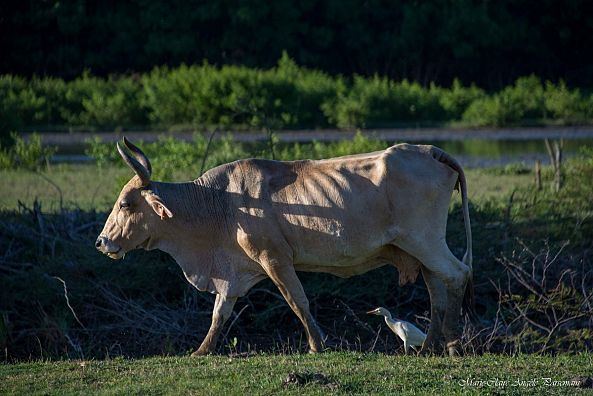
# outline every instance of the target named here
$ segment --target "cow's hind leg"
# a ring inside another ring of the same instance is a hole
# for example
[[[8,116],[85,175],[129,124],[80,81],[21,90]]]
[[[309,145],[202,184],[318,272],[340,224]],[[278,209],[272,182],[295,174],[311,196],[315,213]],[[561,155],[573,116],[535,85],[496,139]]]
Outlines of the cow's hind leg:
[[[237,299],[235,298],[228,298],[225,296],[217,294],[213,311],[211,325],[207,334],[201,345],[196,351],[192,353],[192,356],[200,356],[209,354],[215,351],[218,338],[226,322],[232,313],[233,308]]]
[[[442,329],[443,321],[447,305],[447,291],[445,286],[441,279],[428,269],[423,266],[422,271],[423,277],[427,286],[430,298],[431,308],[431,321],[426,340],[423,345],[420,352],[423,354],[430,353],[438,352],[442,351]]]
[[[443,324],[443,331],[447,345],[449,354],[453,355],[458,352],[460,332],[460,325],[461,305],[465,289],[470,272],[469,268],[452,254],[443,239],[426,238],[421,241],[413,240],[402,240],[397,242],[397,245],[421,261],[426,269],[430,271],[432,275],[440,280],[444,285],[446,289],[446,306]],[[442,301],[442,295],[438,295],[438,299]]]
[[[447,307],[443,324],[443,330],[447,348],[449,355],[454,356],[461,353],[461,342],[460,340],[462,331],[461,320],[461,309],[465,290],[469,276],[469,269],[461,262],[457,260],[462,275],[458,277],[453,287],[447,287]]]

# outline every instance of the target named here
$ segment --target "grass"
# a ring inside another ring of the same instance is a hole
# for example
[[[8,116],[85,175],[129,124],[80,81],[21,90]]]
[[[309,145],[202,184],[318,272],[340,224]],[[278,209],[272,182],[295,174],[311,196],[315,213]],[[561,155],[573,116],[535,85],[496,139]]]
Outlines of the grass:
[[[0,394],[67,394],[71,393],[126,394],[324,394],[330,391],[339,394],[394,394],[405,395],[428,394],[506,394],[578,394],[587,392],[562,382],[592,375],[593,354],[548,356],[508,355],[488,355],[462,358],[399,356],[372,353],[366,354],[351,352],[332,352],[318,355],[291,354],[287,355],[260,354],[245,358],[234,358],[227,356],[212,356],[201,358],[179,357],[164,357],[130,360],[119,358],[111,360],[36,362],[0,366]],[[305,379],[302,384],[285,381],[290,373],[302,374]],[[322,380],[306,382],[306,372],[323,374]],[[546,385],[544,377],[558,382],[554,385]],[[481,385],[478,381],[491,381]]]
[[[79,208],[85,210],[96,209],[100,211],[108,211],[117,197],[116,182],[133,175],[130,170],[122,167],[104,167],[100,169],[93,165],[87,164],[80,164],[72,165],[62,164],[45,171],[11,170],[0,171],[0,178],[3,182],[3,190],[0,196],[0,209],[16,209],[19,200],[29,207],[36,200],[42,202],[44,211],[58,211],[61,196],[65,206]]]
[[[28,206],[32,206],[33,201],[37,200],[42,202],[44,211],[59,211],[61,197],[65,206],[79,208],[85,210],[109,211],[115,201],[122,186],[134,174],[126,167],[108,165],[98,169],[94,164],[62,164],[45,171],[7,170],[0,171],[0,178],[3,182],[3,190],[0,194],[0,210],[5,209],[11,210],[17,208],[19,200]],[[479,202],[492,198],[504,197],[517,188],[529,185],[533,180],[533,174],[508,174],[498,175],[482,169],[467,169],[466,174],[468,181],[470,199]],[[185,181],[195,179],[199,174],[199,164],[193,169],[177,172],[171,181]],[[158,161],[152,166],[159,167]]]

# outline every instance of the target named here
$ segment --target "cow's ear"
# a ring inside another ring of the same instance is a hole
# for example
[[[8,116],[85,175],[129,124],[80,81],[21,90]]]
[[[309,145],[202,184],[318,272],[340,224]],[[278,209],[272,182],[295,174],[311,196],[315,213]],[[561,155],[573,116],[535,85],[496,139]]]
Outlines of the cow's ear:
[[[172,218],[174,214],[169,210],[160,197],[153,192],[149,190],[143,190],[141,194],[145,198],[147,202],[155,212],[161,219]]]

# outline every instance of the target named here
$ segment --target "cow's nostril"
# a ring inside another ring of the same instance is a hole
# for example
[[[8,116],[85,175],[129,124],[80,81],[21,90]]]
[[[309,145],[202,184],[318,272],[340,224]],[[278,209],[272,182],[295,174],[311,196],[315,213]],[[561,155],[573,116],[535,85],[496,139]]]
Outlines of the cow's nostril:
[[[100,248],[103,242],[103,241],[102,237],[99,237],[96,241],[95,245],[97,247],[95,248]]]

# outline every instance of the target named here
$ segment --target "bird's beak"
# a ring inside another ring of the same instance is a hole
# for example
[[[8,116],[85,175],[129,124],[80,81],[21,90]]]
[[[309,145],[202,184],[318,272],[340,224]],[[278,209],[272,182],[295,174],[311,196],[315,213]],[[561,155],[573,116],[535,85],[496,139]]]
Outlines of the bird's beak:
[[[365,313],[369,314],[376,314],[377,312],[376,308],[375,310],[372,310]]]

